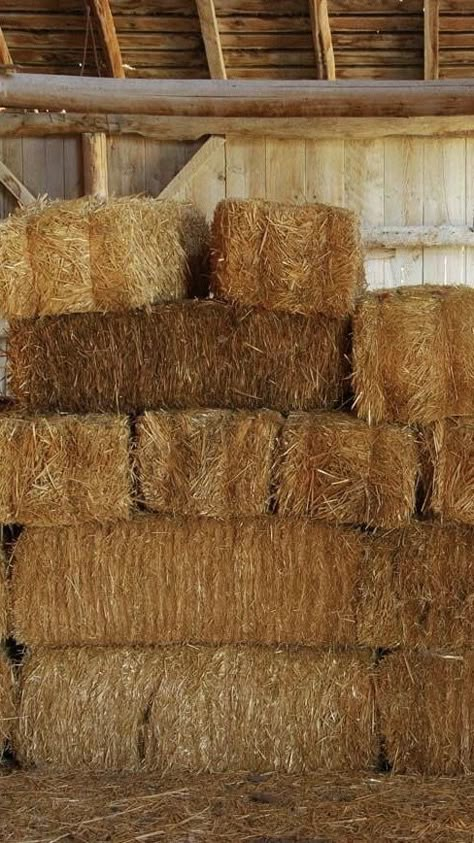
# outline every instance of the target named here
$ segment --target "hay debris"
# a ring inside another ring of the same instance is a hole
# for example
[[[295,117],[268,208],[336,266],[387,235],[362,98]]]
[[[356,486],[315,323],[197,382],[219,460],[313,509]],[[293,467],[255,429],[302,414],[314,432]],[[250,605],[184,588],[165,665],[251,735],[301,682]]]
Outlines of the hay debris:
[[[156,512],[177,515],[220,517],[262,515],[269,512],[272,482],[271,471],[278,434],[282,423],[281,415],[268,411],[259,412],[205,410],[174,412],[149,412],[139,419],[137,427],[136,467],[139,479],[141,501],[149,509]]]
[[[241,408],[255,409],[269,407],[283,411],[332,407],[341,403],[345,393],[347,322],[254,310],[240,310],[214,301],[159,304],[149,312],[137,311],[125,313],[83,314],[36,320],[17,320],[11,324],[8,345],[11,392],[32,409],[40,411],[89,412],[141,412],[146,409]]]
[[[381,727],[388,759],[395,772],[413,772],[431,775],[457,775],[471,772],[474,766],[474,654],[470,652],[453,656],[448,653],[421,653],[415,654],[400,652],[385,657],[379,666],[377,678],[377,703],[380,713]]]
[[[427,487],[425,509],[446,522],[451,521],[474,525],[474,418],[455,418],[435,423],[424,431],[424,441],[431,467],[426,483]]]
[[[7,319],[90,311],[124,310],[149,305],[156,301],[183,298],[198,292],[209,249],[207,222],[197,209],[190,205],[142,197],[124,197],[107,201],[86,197],[74,200],[47,202],[42,200],[23,211],[18,211],[0,225],[0,311]]]
[[[283,427],[282,450],[276,486],[278,511],[282,515],[308,516],[344,523],[361,524],[391,528],[400,526],[408,522],[415,512],[418,459],[415,437],[410,430],[389,425],[369,426],[364,422],[344,413],[296,413],[289,416]]]
[[[217,296],[229,301],[304,314],[320,313],[332,317],[344,317],[353,311],[356,297],[365,284],[364,268],[358,219],[352,211],[320,204],[290,205],[260,200],[231,200],[221,200],[215,211],[211,237],[212,268],[211,287]]]
[[[472,646],[474,639],[473,595],[474,591],[474,561],[472,551],[474,543],[474,531],[467,527],[443,527],[428,523],[414,523],[405,529],[371,537],[366,552],[366,563],[360,585],[357,616],[358,638],[360,644],[376,647],[439,648],[459,649]]]
[[[452,416],[474,415],[474,291],[468,287],[431,286],[425,285],[379,291],[367,294],[355,312],[353,336],[354,346],[353,356],[355,403],[359,415],[371,422],[391,421],[426,424]]]
[[[53,766],[57,769],[146,769],[164,772],[235,771],[239,770],[301,772],[319,769],[361,769],[375,765],[377,748],[373,719],[372,661],[369,654],[264,648],[212,648],[181,646],[147,650],[108,649],[38,650],[29,657],[22,670],[18,726],[13,744],[20,760],[27,765]]]
[[[125,416],[22,416],[13,411],[0,414],[0,522],[52,526],[74,524],[90,520],[100,521],[128,517],[131,508],[132,473],[129,461],[129,422]]]
[[[314,521],[279,519],[264,516],[242,520],[185,519],[143,516],[106,526],[57,529],[26,528],[15,546],[12,587],[13,625],[17,639],[30,645],[116,645],[179,642],[209,642],[302,643],[320,646],[356,643],[356,598],[359,579],[365,564],[363,537],[357,533]]]
[[[15,688],[13,672],[13,668],[4,651],[0,649],[0,761],[2,760],[6,745],[10,739],[14,729],[16,717],[15,692]]]
[[[474,836],[474,777],[457,778],[389,776],[378,773],[307,773],[303,776],[278,774],[233,774],[168,776],[146,773],[42,773],[15,771],[0,777],[0,798],[2,805],[2,832],[7,843],[23,843],[34,840],[50,843],[61,839],[89,843],[128,843],[145,839],[170,843],[297,843],[313,843],[327,841],[333,843],[373,843],[377,841],[423,841],[429,843],[471,843]]]

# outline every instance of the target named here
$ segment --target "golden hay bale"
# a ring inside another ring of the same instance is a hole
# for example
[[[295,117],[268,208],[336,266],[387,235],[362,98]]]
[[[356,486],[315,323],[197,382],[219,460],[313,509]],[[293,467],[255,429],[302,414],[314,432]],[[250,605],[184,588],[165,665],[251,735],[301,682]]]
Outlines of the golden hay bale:
[[[271,472],[277,439],[283,418],[270,410],[257,412],[204,410],[203,411],[149,412],[139,419],[137,426],[136,466],[140,487],[140,498],[146,507],[154,511],[176,515],[202,515],[225,518],[231,516],[264,514],[269,511],[271,488]]]
[[[329,652],[310,650],[239,647],[212,648],[183,646],[143,650],[86,648],[35,651],[22,669],[18,727],[14,736],[14,747],[22,763],[60,768],[119,769],[143,769],[176,772],[266,770],[297,772],[319,769],[358,769],[375,765],[377,755],[372,678],[372,660],[369,653]]]
[[[474,652],[454,656],[446,653],[412,653],[398,652],[384,658],[378,668],[376,687],[377,704],[380,714],[380,726],[388,759],[395,772],[411,772],[440,775],[455,775],[472,772],[474,768]]]
[[[440,287],[426,285],[378,291],[367,294],[357,309],[354,320],[353,340],[354,346],[353,354],[355,403],[359,415],[371,422],[396,421],[411,423],[428,423],[451,416],[474,414],[474,291],[468,287]]]
[[[327,519],[335,522],[396,527],[408,522],[415,511],[418,458],[415,438],[410,430],[389,425],[371,426],[344,413],[296,413],[290,415],[284,424],[277,482],[277,505],[279,514]]]
[[[359,591],[357,631],[359,644],[375,647],[392,647],[396,646],[457,649],[471,646],[474,639],[473,595],[474,591],[474,531],[466,527],[442,527],[431,523],[421,524],[414,523],[408,528],[373,537],[368,540],[365,565]]]
[[[14,730],[16,714],[14,677],[13,674],[13,668],[4,651],[0,649],[0,762],[5,749],[6,744],[10,739]]]
[[[319,645],[356,643],[356,595],[364,559],[364,540],[360,534],[314,521],[275,519],[270,516],[244,520],[180,519],[141,515],[132,520],[102,526],[56,529],[26,528],[15,546],[12,586],[13,626],[17,639],[30,645],[145,644],[180,642],[210,642],[301,643]]]
[[[148,312],[85,314],[33,320],[17,320],[10,325],[8,352],[12,393],[34,410],[76,412],[136,412],[157,408],[250,408],[271,407],[281,411],[330,407],[340,403],[345,393],[347,322],[254,310],[241,310],[213,301],[160,304]]]
[[[9,318],[25,318],[42,315],[92,311],[121,310],[149,305],[155,301],[183,298],[197,292],[209,250],[209,234],[206,221],[199,211],[190,205],[136,196],[104,201],[89,197],[74,200],[47,202],[41,200],[23,211],[18,211],[0,226],[0,313]]]
[[[431,427],[424,430],[424,442],[429,458],[430,470],[426,482],[427,487],[425,508],[444,521],[455,521],[474,525],[474,417],[448,419],[434,423]]]
[[[125,416],[22,416],[12,412],[0,413],[0,522],[52,526],[72,524],[90,520],[104,520],[127,517],[131,508],[132,474],[129,458],[129,422]]]
[[[345,316],[353,311],[356,297],[365,284],[363,259],[358,218],[352,211],[320,204],[293,205],[257,200],[240,200],[230,199],[219,202],[215,212],[211,236],[212,273],[210,285],[217,296],[230,301],[305,314],[321,313],[333,317]]]

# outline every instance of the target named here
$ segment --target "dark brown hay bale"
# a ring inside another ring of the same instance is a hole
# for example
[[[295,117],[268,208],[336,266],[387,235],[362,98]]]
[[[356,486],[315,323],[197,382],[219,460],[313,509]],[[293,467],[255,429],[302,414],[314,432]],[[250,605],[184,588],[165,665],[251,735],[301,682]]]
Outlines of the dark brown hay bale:
[[[376,689],[377,703],[380,713],[380,726],[389,762],[393,767],[394,772],[413,772],[425,774],[454,775],[468,773],[474,769],[474,655],[471,651],[460,655],[397,652],[383,659],[378,669]]]
[[[352,313],[356,297],[365,284],[363,258],[358,218],[352,211],[320,204],[293,205],[257,200],[229,200],[220,201],[215,211],[211,239],[212,267],[211,286],[217,296],[229,301],[304,314],[320,313],[332,317],[342,317]]]
[[[0,225],[0,313],[9,318],[25,318],[34,316],[89,311],[121,310],[148,305],[155,301],[183,298],[196,292],[192,276],[194,271],[197,284],[209,250],[209,235],[206,221],[199,211],[190,205],[141,197],[124,197],[106,202],[87,197],[74,200],[46,203],[42,200],[23,211],[19,211]]]
[[[370,538],[367,549],[366,564],[361,582],[358,606],[358,643],[370,646],[392,647],[402,645],[407,647],[448,648],[453,649],[474,646],[474,620],[472,596],[474,592],[474,531],[466,527],[442,528],[434,524],[415,524],[405,529]]]
[[[22,763],[62,768],[171,770],[176,772],[264,770],[295,772],[318,769],[358,769],[375,765],[376,753],[371,654],[239,647],[212,648],[181,646],[145,650],[84,648],[60,650],[39,650],[31,655],[22,669],[18,727],[13,744]]]
[[[134,412],[163,407],[180,408],[250,408],[271,407],[281,411],[335,406],[343,399],[346,370],[347,323],[340,321],[253,310],[240,310],[213,301],[161,304],[147,312],[84,314],[12,322],[8,347],[12,393],[32,408],[43,411],[58,410],[69,412]]]
[[[354,532],[316,522],[267,518],[225,521],[144,516],[106,526],[57,529],[26,528],[15,546],[12,588],[13,626],[18,639],[31,645],[144,644],[175,642],[260,642],[311,643],[319,646],[355,643],[355,600],[364,551],[363,537]]]
[[[283,427],[282,447],[277,486],[278,512],[283,515],[308,516],[344,523],[363,524],[387,527],[396,527],[408,522],[414,513],[418,467],[418,458],[415,437],[409,429],[384,424],[373,427],[344,413],[299,413],[290,415]]]
[[[149,412],[140,418],[137,427],[136,465],[140,486],[140,498],[147,508],[157,512],[179,515],[224,517],[244,515],[261,515],[269,511],[271,488],[271,472],[277,439],[282,423],[282,417],[270,411],[259,412],[204,410],[203,411]]]
[[[427,493],[425,508],[443,521],[455,521],[474,525],[474,418],[455,418],[435,423],[424,431],[424,442],[429,458],[431,469],[426,479]]]
[[[410,776],[389,776],[378,773],[336,773],[328,771],[303,774],[209,774],[162,776],[158,773],[63,773],[8,770],[8,774],[0,777],[3,840],[12,843],[37,840],[94,843],[127,843],[150,840],[171,843],[339,843],[374,843],[378,841],[421,841],[427,843],[470,843],[474,837],[474,792],[472,776],[450,778]]]
[[[440,287],[425,285],[385,290],[367,294],[357,309],[354,320],[354,387],[358,414],[371,422],[396,421],[411,423],[429,423],[451,416],[474,415],[474,290],[468,287]]]
[[[0,761],[2,759],[6,744],[10,739],[14,729],[16,713],[13,671],[12,666],[5,653],[0,648]]]
[[[75,416],[23,417],[12,411],[0,415],[0,522],[54,526],[79,523],[90,520],[104,520],[128,517],[131,505],[132,472],[129,462],[129,422],[125,416]]]

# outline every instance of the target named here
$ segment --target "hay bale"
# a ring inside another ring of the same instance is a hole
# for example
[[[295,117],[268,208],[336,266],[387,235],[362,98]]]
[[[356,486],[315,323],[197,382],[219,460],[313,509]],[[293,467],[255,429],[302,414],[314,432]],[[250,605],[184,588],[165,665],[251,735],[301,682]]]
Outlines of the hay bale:
[[[474,592],[474,560],[472,552],[474,541],[474,531],[467,527],[443,527],[428,523],[414,523],[405,529],[369,538],[360,586],[357,613],[357,636],[360,644],[375,647],[442,648],[458,649],[471,646],[474,639],[474,621],[472,596]]]
[[[107,201],[86,197],[73,200],[49,202],[42,200],[23,211],[19,210],[0,226],[0,311],[6,318],[26,318],[37,316],[90,311],[125,310],[150,304],[156,301],[183,298],[197,292],[209,250],[207,223],[198,210],[189,205],[141,197],[124,197]]]
[[[468,287],[456,287],[423,285],[378,291],[366,295],[357,309],[354,320],[353,338],[354,348],[353,355],[355,403],[359,415],[371,422],[392,421],[426,424],[452,416],[474,415],[474,291]]]
[[[435,423],[424,431],[424,442],[429,458],[430,469],[426,482],[427,488],[425,506],[425,510],[445,521],[453,521],[474,525],[474,418],[453,418]]]
[[[282,452],[279,462],[276,499],[279,513],[285,515],[314,517],[342,523],[362,524],[392,528],[408,522],[415,512],[418,459],[415,437],[409,429],[384,424],[373,427],[344,413],[296,413],[290,415],[284,424],[282,436]]]
[[[364,566],[364,538],[355,532],[312,521],[286,520],[263,516],[246,520],[178,519],[143,515],[131,520],[102,526],[55,529],[26,528],[15,546],[12,586],[13,626],[17,639],[30,645],[116,645],[179,642],[209,642],[302,643],[323,646],[356,642],[356,597],[361,570]]]
[[[259,412],[204,410],[202,411],[148,412],[137,421],[136,468],[139,480],[141,501],[149,510],[176,515],[225,517],[245,515],[262,515],[269,511],[271,491],[271,472],[277,438],[282,422],[281,416],[268,410]]]
[[[347,370],[347,322],[254,310],[240,310],[213,301],[161,304],[147,312],[83,314],[36,320],[18,320],[11,324],[8,345],[11,392],[32,409],[43,411],[56,410],[68,412],[136,412],[157,408],[272,408],[283,411],[332,407],[343,400]]]
[[[388,759],[394,772],[410,772],[439,775],[456,775],[472,772],[474,768],[474,653],[470,652],[454,656],[449,654],[400,652],[387,656],[379,665],[376,683],[377,704],[380,714],[380,726]]]
[[[0,760],[1,762],[6,746],[7,742],[9,742],[14,730],[16,716],[15,693],[15,688],[13,672],[13,668],[4,651],[0,649]]]
[[[297,772],[319,769],[358,769],[375,765],[376,754],[371,654],[240,647],[213,648],[181,646],[142,650],[89,648],[58,650],[40,650],[30,655],[22,670],[18,724],[13,745],[22,763],[59,768],[118,769],[142,769],[176,772],[266,770]]]
[[[344,317],[353,311],[356,297],[365,284],[364,269],[358,218],[352,211],[320,204],[293,205],[257,200],[240,200],[230,199],[221,201],[215,210],[211,238],[212,269],[211,286],[217,296],[229,301],[304,314],[320,313],[332,317]]]
[[[11,411],[0,414],[0,522],[52,526],[74,524],[92,520],[100,521],[128,517],[131,506],[132,473],[129,461],[129,422],[125,416],[23,416]]]

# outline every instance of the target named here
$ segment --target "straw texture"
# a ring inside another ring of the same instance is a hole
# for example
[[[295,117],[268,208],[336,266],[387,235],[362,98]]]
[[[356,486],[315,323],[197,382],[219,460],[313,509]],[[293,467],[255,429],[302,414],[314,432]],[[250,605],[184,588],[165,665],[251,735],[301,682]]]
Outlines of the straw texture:
[[[23,211],[19,210],[0,225],[0,313],[9,318],[26,318],[35,316],[88,311],[122,310],[148,305],[155,301],[183,298],[196,292],[209,249],[209,236],[206,221],[198,210],[189,205],[141,197],[124,197],[106,202],[87,197],[75,200],[48,202],[42,200]]]
[[[453,649],[474,647],[474,623],[473,604],[474,582],[474,531],[467,527],[441,527],[434,524],[415,524],[405,529],[371,537],[367,548],[365,573],[361,581],[358,605],[358,635],[360,643],[370,646],[393,647],[400,644],[406,647],[448,648]]]
[[[389,425],[369,426],[364,422],[343,413],[296,413],[289,416],[284,425],[282,439],[282,450],[276,487],[278,512],[283,515],[308,516],[339,522],[391,528],[406,524],[415,512],[418,457],[415,437],[410,430]]]
[[[354,344],[353,355],[355,403],[359,415],[371,422],[396,421],[411,423],[429,423],[452,416],[474,415],[474,290],[468,287],[423,286],[385,290],[367,294],[357,309],[354,320],[353,340]]]
[[[269,411],[257,412],[207,410],[190,412],[148,412],[137,423],[136,469],[139,478],[141,502],[150,510],[177,515],[225,517],[264,514],[269,511],[272,480],[271,473],[277,439],[282,423],[282,417]]]
[[[356,643],[356,599],[360,573],[365,567],[363,537],[354,532],[316,522],[267,518],[224,521],[209,519],[178,519],[143,515],[131,521],[104,526],[63,529],[25,529],[15,546],[12,593],[15,636],[29,645],[136,644],[189,641],[194,642],[279,642],[323,645]]]
[[[374,773],[320,773],[300,775],[270,774],[233,774],[165,776],[155,773],[43,773],[10,771],[0,781],[2,805],[2,832],[7,843],[36,840],[49,843],[63,839],[69,843],[79,840],[83,843],[129,843],[142,840],[163,841],[170,843],[302,843],[372,843],[376,841],[421,841],[430,843],[470,843],[474,837],[474,777],[454,778],[393,776]]]
[[[261,648],[205,648],[180,646],[151,650],[104,650],[89,648],[73,650],[39,650],[30,656],[22,672],[18,730],[15,736],[15,748],[23,763],[60,768],[119,769],[141,769],[182,772],[247,770],[300,772],[317,769],[360,769],[375,764],[377,748],[373,722],[374,708],[370,655],[299,650],[280,650]]]
[[[131,505],[132,472],[129,463],[129,420],[122,416],[22,416],[12,412],[0,414],[0,522],[52,526],[74,524],[92,520],[100,521],[128,517]]]
[[[3,650],[0,648],[0,762],[3,756],[7,741],[10,740],[14,727],[16,714],[14,682],[12,666]]]
[[[138,412],[165,407],[180,409],[209,408],[251,408],[269,407],[283,411],[332,407],[342,400],[345,390],[347,323],[340,321],[253,310],[240,310],[213,301],[159,304],[148,313],[135,311],[124,314],[81,314],[12,323],[8,343],[11,392],[34,410],[76,412]]]
[[[391,655],[382,660],[378,670],[377,683],[377,703],[380,713],[381,727],[388,759],[395,772],[413,772],[426,774],[455,775],[468,773],[474,768],[474,654],[469,652],[456,656],[433,654],[411,654],[400,652]]]
[[[355,300],[365,282],[361,241],[357,216],[352,211],[320,204],[290,205],[260,200],[240,200],[230,199],[221,201],[216,208],[212,229],[212,267],[211,286],[217,296],[230,301],[305,314],[321,313],[333,317],[345,316],[353,311]]]
[[[424,430],[424,440],[429,458],[429,474],[427,480],[427,492],[426,509],[443,521],[453,521],[474,525],[474,418],[450,419],[436,423]]]

